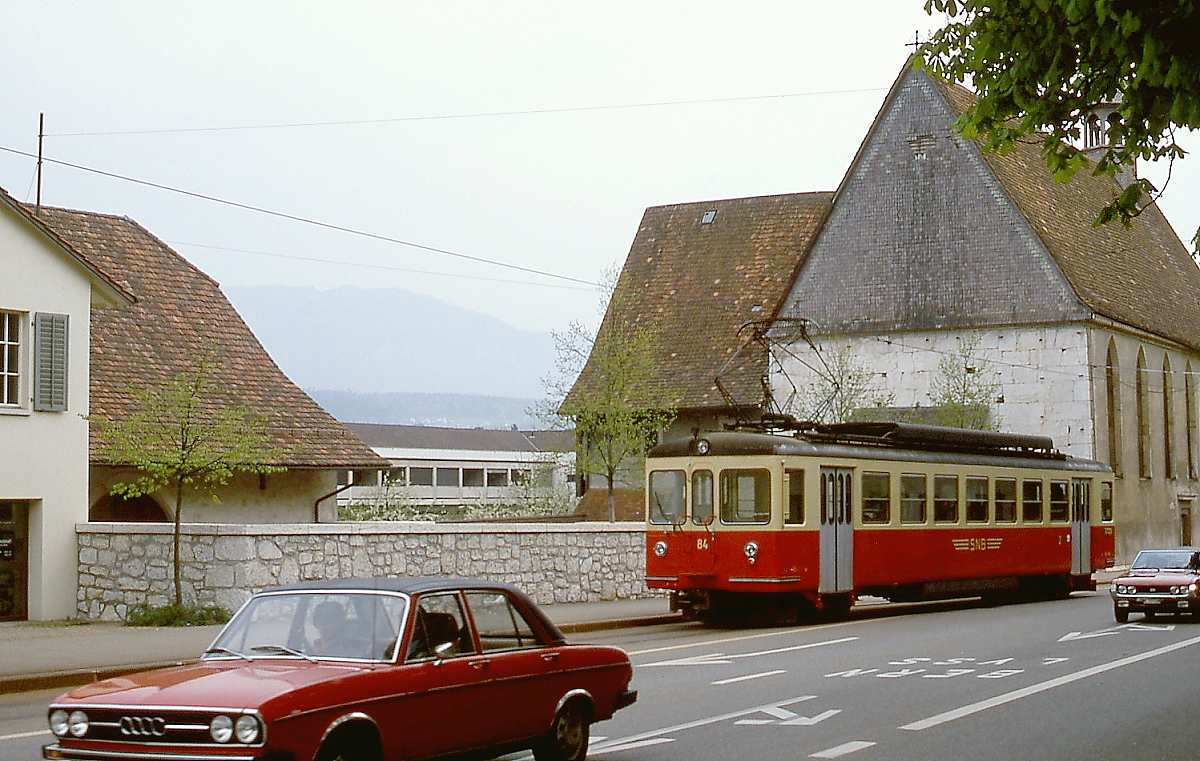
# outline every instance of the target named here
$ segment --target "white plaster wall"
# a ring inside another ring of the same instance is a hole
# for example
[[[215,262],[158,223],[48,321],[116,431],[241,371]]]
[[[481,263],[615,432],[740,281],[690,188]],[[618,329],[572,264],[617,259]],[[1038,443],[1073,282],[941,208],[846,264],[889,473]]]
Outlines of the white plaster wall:
[[[991,407],[1002,431],[1052,436],[1057,448],[1071,455],[1090,458],[1095,455],[1088,336],[1085,326],[984,329],[971,333],[913,333],[844,337],[815,337],[814,344],[827,354],[835,347],[851,346],[855,364],[875,374],[875,390],[891,395],[895,406],[931,406],[930,393],[932,381],[939,375],[938,364],[945,358],[959,355],[962,337],[979,336],[977,354],[980,370],[994,379],[1004,400]],[[812,383],[816,372],[805,364],[821,367],[816,354],[808,345],[798,344],[779,357],[784,372],[799,389]],[[792,388],[781,374],[772,377],[772,387],[777,399],[786,399]]]
[[[66,254],[55,248],[7,208],[0,208],[0,310],[24,313],[24,385],[22,389],[23,410],[0,409],[0,486],[0,500],[29,501],[29,578],[28,617],[32,620],[49,620],[74,616],[76,573],[74,524],[87,518],[88,451],[87,423],[83,416],[88,413],[89,337],[91,282],[86,272]],[[32,337],[30,319],[34,312],[49,312],[69,315],[68,408],[65,412],[32,412],[32,374],[29,366]]]

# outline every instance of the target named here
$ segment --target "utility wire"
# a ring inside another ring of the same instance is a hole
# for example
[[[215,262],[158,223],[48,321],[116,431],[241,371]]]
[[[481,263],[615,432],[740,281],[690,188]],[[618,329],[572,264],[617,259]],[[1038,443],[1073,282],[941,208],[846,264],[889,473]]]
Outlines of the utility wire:
[[[84,137],[259,130],[344,126],[354,126],[429,121],[594,112],[616,110],[653,108],[784,99],[801,97],[878,92],[888,88],[863,88],[815,92],[651,102],[640,103],[486,112],[316,122],[304,122],[214,127],[175,128],[168,129],[55,133],[48,133],[46,137]]]
[[[593,287],[599,287],[598,283],[573,277],[462,253],[379,234],[321,221],[185,190],[161,184],[129,177],[63,161],[42,157],[42,161],[169,192],[236,208],[374,240],[401,245],[477,263],[484,264]],[[0,151],[37,159],[35,154],[0,146]]]

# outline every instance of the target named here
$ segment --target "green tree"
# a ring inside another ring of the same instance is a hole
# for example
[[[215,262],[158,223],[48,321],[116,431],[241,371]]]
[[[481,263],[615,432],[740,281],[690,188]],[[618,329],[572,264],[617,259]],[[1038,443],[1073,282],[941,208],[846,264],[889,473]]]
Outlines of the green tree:
[[[616,521],[614,484],[641,470],[645,453],[674,418],[673,397],[659,373],[656,357],[661,338],[656,327],[636,321],[633,301],[620,289],[612,272],[605,278],[608,297],[604,320],[595,335],[579,322],[571,323],[566,331],[553,333],[556,349],[555,373],[543,380],[549,398],[532,412],[554,428],[574,428],[580,443],[575,454],[578,473],[602,476],[606,482],[609,519]]]
[[[137,477],[113,484],[109,493],[127,498],[149,495],[169,487],[174,499],[173,572],[175,607],[182,607],[180,543],[185,490],[190,488],[217,500],[216,489],[238,473],[270,473],[284,469],[275,464],[288,450],[272,445],[267,430],[268,416],[256,413],[243,404],[230,401],[230,393],[217,385],[214,371],[219,352],[211,348],[191,358],[192,369],[179,373],[166,384],[127,389],[133,403],[130,414],[88,417],[99,439],[98,456],[110,464],[135,468]]]
[[[1000,386],[987,360],[977,355],[981,337],[977,334],[960,339],[958,351],[941,359],[938,365],[938,374],[932,379],[930,397],[933,404],[937,409],[935,419],[938,424],[953,427],[983,430],[997,430],[999,421],[993,419],[992,406],[1000,391]]]
[[[1174,139],[1177,128],[1200,129],[1200,4],[1192,0],[926,0],[925,11],[946,13],[948,23],[919,50],[925,66],[934,74],[953,82],[969,81],[979,98],[956,125],[965,137],[981,139],[985,149],[1007,151],[1019,140],[1040,140],[1048,165],[1064,183],[1090,163],[1072,143],[1080,139],[1096,104],[1117,101],[1109,145],[1091,170],[1098,174],[1114,174],[1137,160],[1178,159],[1186,154]],[[1132,183],[1098,214],[1097,225],[1119,218],[1127,225],[1157,190],[1145,179]],[[1200,232],[1192,241],[1200,247]]]

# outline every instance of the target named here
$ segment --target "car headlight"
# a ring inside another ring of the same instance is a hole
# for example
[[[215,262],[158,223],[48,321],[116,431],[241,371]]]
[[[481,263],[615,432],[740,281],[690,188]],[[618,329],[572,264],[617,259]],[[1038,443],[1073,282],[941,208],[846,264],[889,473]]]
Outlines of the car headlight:
[[[217,715],[211,720],[209,728],[210,735],[214,741],[221,743],[225,743],[229,742],[233,735],[234,722],[228,715]]]
[[[57,709],[49,715],[49,722],[51,730],[56,736],[61,737],[65,736],[69,730],[69,715],[67,711],[61,709]]]
[[[87,732],[89,728],[89,720],[87,714],[82,711],[77,710],[70,713],[67,720],[69,733],[75,737],[83,737]]]
[[[256,717],[247,714],[239,717],[234,724],[234,730],[237,740],[242,743],[248,744],[256,742],[260,735],[260,725]]]
[[[1170,589],[1172,594],[1183,594],[1186,589],[1184,586],[1174,586]]]

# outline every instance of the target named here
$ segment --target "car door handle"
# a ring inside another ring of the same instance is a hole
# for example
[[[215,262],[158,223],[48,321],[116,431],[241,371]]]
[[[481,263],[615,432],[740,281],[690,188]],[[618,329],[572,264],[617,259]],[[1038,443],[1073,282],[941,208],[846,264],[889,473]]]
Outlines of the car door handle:
[[[481,670],[487,668],[490,664],[490,660],[486,659],[479,659],[471,662],[471,666],[477,670]]]
[[[542,659],[547,662],[553,662],[558,660],[559,654],[556,652],[551,652],[549,653],[543,653],[541,656]]]

